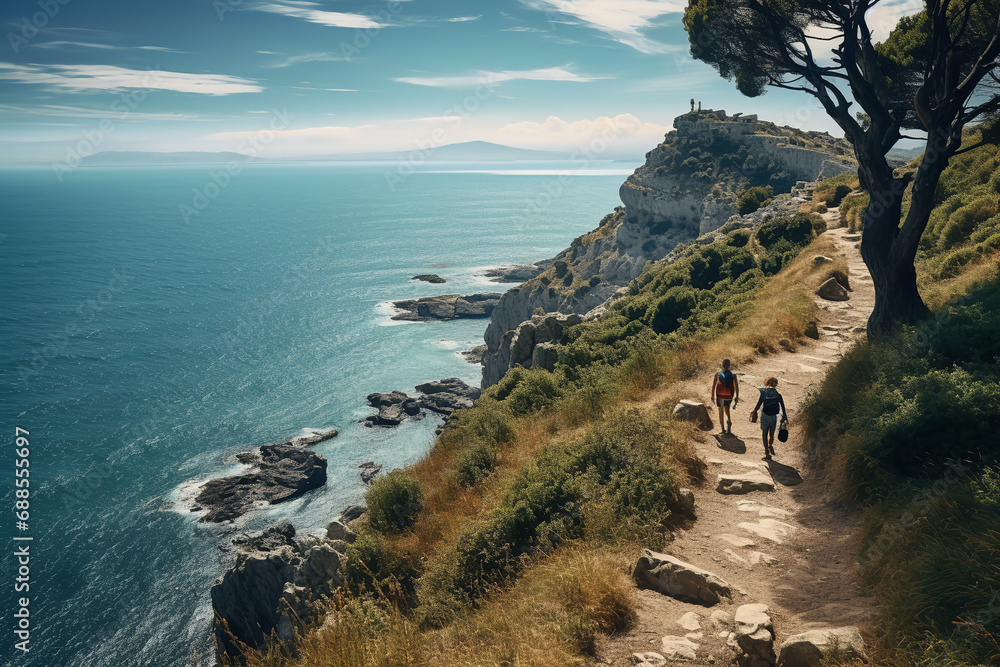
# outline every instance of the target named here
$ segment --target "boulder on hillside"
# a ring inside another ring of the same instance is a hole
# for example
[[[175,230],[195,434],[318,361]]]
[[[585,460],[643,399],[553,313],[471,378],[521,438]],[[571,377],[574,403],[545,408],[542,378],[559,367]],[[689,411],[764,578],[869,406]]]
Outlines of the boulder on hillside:
[[[704,403],[690,399],[683,399],[675,405],[672,413],[674,417],[680,420],[692,422],[699,428],[703,430],[711,430],[714,424]]]
[[[713,573],[701,569],[668,555],[644,549],[633,570],[632,577],[640,588],[650,589],[677,599],[709,606],[716,604],[723,598],[731,598],[731,589],[729,584]]]
[[[860,659],[866,662],[868,659],[864,649],[864,642],[859,630],[853,626],[836,628],[827,628],[812,630],[789,637],[781,644],[777,665],[781,667],[819,667],[824,660],[830,659],[845,660]]]
[[[326,531],[326,535],[328,539],[336,541],[342,541],[346,543],[353,543],[356,538],[356,533],[343,522],[339,519],[331,522],[327,525]]]
[[[775,665],[776,659],[773,647],[774,639],[774,630],[768,607],[763,604],[741,605],[737,610],[735,616],[735,627],[733,638],[740,651],[737,660],[741,667],[767,667]]]
[[[819,340],[820,336],[818,325],[817,321],[810,321],[806,326],[804,332],[805,336],[814,340]]]
[[[818,255],[813,257],[813,262],[817,265],[821,265],[834,262],[832,258],[822,255]]]
[[[823,299],[831,301],[845,301],[849,300],[849,295],[847,289],[838,282],[835,278],[831,277],[820,286],[816,291],[816,295]]]

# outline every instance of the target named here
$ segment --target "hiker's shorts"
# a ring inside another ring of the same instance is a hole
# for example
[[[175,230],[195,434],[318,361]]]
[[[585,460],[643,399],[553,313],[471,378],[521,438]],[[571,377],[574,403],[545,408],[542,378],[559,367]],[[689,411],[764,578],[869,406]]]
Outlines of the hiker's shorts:
[[[759,419],[760,426],[763,431],[771,431],[776,430],[777,426],[778,414],[773,415],[769,415],[761,413]]]
[[[729,399],[717,398],[716,401],[718,407],[729,407],[731,404],[733,399]]]

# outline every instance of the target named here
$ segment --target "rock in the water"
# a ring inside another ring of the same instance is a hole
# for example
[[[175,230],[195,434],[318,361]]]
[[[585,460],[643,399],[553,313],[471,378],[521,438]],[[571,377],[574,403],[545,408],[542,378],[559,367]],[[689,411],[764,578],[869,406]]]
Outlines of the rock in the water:
[[[723,598],[732,598],[730,585],[716,575],[679,560],[671,556],[644,549],[634,568],[632,576],[640,588],[646,588],[682,600],[707,605],[714,605]]]
[[[447,378],[418,385],[417,391],[422,392],[423,396],[413,397],[399,391],[369,394],[367,398],[370,405],[378,409],[378,413],[365,418],[362,422],[369,426],[396,426],[406,419],[420,417],[427,411],[449,416],[457,409],[471,407],[480,394],[480,389],[469,385],[458,378]]]
[[[286,637],[291,637],[291,629],[295,624],[309,621],[310,603],[320,595],[329,595],[343,583],[341,572],[343,556],[333,548],[330,541],[317,539],[295,540],[295,529],[287,521],[256,536],[235,540],[235,563],[211,588],[211,598],[216,621],[214,629],[218,656],[239,657],[239,651],[234,640],[261,650],[273,632]]]
[[[775,491],[773,479],[766,473],[758,469],[743,472],[719,474],[718,479],[717,492],[725,494],[743,494],[755,491]]]
[[[861,659],[867,661],[863,639],[858,629],[852,626],[812,630],[789,637],[781,645],[777,663],[779,667],[819,667],[824,659],[835,658],[839,660]]]
[[[318,430],[313,429],[306,434],[295,437],[288,441],[288,444],[299,447],[307,446],[328,440],[338,436],[339,434],[338,429]]]
[[[683,399],[673,408],[673,416],[680,420],[694,422],[701,430],[710,430],[714,427],[706,406],[701,402],[689,399]]]
[[[383,467],[382,465],[371,462],[366,462],[359,465],[362,481],[367,485],[371,484],[381,471]]]
[[[773,626],[768,607],[763,604],[741,605],[737,610],[735,616],[735,640],[741,652],[738,656],[738,661],[741,667],[769,667],[775,664],[776,659],[773,647],[774,637]]]
[[[845,301],[849,300],[849,294],[845,287],[840,284],[835,278],[831,277],[818,288],[816,292],[817,296],[830,301]]]
[[[489,317],[502,295],[501,293],[478,293],[470,295],[460,295],[454,294],[426,297],[418,299],[397,301],[393,302],[393,306],[400,311],[390,319],[405,321],[421,321],[450,320],[462,318],[482,318]]]
[[[686,637],[670,636],[664,636],[661,641],[661,651],[664,657],[668,660],[693,660],[697,659],[696,651],[699,646]]]
[[[273,504],[299,497],[310,490],[326,484],[327,461],[310,450],[287,444],[261,446],[256,454],[240,459],[256,467],[251,472],[235,476],[210,480],[204,484],[196,498],[192,511],[209,510],[199,521],[205,522],[219,522],[236,519],[250,509],[255,502],[266,502]]]
[[[441,284],[446,282],[446,280],[436,274],[421,274],[412,277],[412,280],[422,281],[435,284]]]
[[[492,281],[501,283],[524,282],[536,277],[552,265],[552,261],[548,260],[532,264],[523,264],[506,267],[502,267],[487,269],[483,274]]]
[[[477,364],[481,364],[483,360],[483,356],[487,350],[487,345],[482,344],[460,353],[463,358],[470,363]]]

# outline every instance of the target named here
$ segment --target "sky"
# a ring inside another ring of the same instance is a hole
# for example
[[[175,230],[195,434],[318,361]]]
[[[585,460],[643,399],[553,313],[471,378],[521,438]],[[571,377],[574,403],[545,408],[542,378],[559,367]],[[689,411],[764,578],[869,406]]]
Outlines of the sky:
[[[6,33],[0,48],[0,162],[68,162],[90,151],[230,151],[277,159],[375,151],[432,151],[440,145],[472,140],[612,158],[641,158],[670,130],[672,118],[687,111],[692,97],[708,108],[755,114],[778,123],[839,134],[836,127],[805,94],[774,90],[757,99],[746,98],[708,66],[691,59],[681,20],[684,0],[417,0],[372,2],[353,0],[5,0],[0,15]],[[915,10],[921,0],[886,0],[877,8],[876,32],[886,34],[899,15]]]

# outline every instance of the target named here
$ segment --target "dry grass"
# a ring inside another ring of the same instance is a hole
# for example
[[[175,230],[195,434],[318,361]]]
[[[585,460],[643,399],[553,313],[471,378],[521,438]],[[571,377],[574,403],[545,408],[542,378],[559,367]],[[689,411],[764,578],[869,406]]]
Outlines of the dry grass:
[[[1000,271],[1000,251],[985,253],[979,260],[964,267],[961,273],[953,278],[943,279],[937,278],[933,273],[923,270],[919,262],[917,267],[918,273],[918,285],[920,293],[926,304],[933,310],[944,305],[957,294],[966,294],[973,290],[974,286],[995,279]]]

